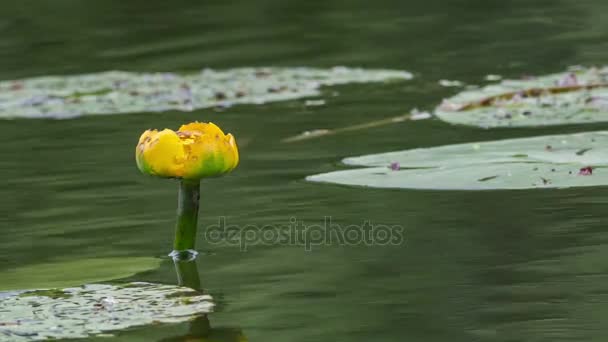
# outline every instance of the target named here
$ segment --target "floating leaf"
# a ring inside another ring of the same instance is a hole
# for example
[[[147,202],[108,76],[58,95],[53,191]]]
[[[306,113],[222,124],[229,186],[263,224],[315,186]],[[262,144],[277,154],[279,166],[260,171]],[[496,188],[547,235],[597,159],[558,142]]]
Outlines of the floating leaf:
[[[221,71],[205,69],[200,72],[188,74],[162,73],[136,73],[115,71],[71,76],[52,76],[0,82],[0,118],[68,118],[92,114],[108,114],[142,112],[154,112],[171,110],[190,111],[200,108],[223,107],[239,104],[262,104],[267,102],[288,100],[319,95],[319,87],[352,83],[387,81],[392,79],[403,80],[411,79],[413,75],[404,71],[382,70],[368,70],[357,68],[336,67],[329,69],[301,68],[240,68]]]
[[[534,126],[587,123],[608,121],[608,67],[600,68],[579,68],[567,72],[538,77],[527,77],[521,80],[505,80],[499,83],[481,88],[462,92],[451,98],[445,100],[435,111],[436,116],[443,120],[451,123],[475,126],[486,128],[499,127]]]
[[[72,338],[82,338],[154,323],[175,323],[184,322],[211,311],[213,307],[212,298],[188,288],[176,286],[147,283],[129,283],[124,285],[92,284],[79,287],[38,291],[16,292],[0,294],[0,341],[12,342]]]
[[[48,288],[71,286],[75,286],[87,283],[111,280],[123,278],[145,271],[159,267],[161,260],[156,258],[144,257],[138,257],[120,258],[116,257],[114,258],[76,259],[63,262],[56,262],[30,265],[14,269],[5,270],[0,273],[0,291],[19,289]]]
[[[464,85],[461,81],[455,80],[447,80],[443,79],[438,81],[438,84],[444,87],[461,87]]]
[[[501,75],[493,74],[489,74],[484,77],[484,79],[487,81],[498,81],[502,79],[502,77]]]
[[[608,169],[596,167],[608,166],[608,130],[567,135],[557,135],[442,146],[370,155],[343,159],[346,165],[367,166],[367,168],[338,171],[306,177],[310,181],[384,188],[463,190],[555,188],[608,185]],[[594,167],[592,174],[590,164]]]

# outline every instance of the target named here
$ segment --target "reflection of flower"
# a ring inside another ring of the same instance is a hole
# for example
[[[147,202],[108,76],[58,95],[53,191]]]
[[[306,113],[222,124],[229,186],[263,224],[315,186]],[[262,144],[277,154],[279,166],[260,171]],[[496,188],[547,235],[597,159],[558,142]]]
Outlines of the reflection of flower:
[[[161,177],[197,180],[202,178],[217,176],[230,172],[238,165],[239,159],[238,149],[234,137],[230,134],[225,135],[219,127],[212,123],[203,123],[196,122],[182,125],[178,131],[167,129],[161,131],[153,130],[148,130],[143,133],[136,148],[136,160],[139,170],[143,173]]]

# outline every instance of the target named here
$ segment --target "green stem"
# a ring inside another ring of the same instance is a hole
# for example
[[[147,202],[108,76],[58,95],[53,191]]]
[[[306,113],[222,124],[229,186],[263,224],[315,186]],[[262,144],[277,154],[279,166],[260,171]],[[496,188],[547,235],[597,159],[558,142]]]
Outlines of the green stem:
[[[196,238],[200,191],[200,182],[197,180],[181,180],[180,182],[178,199],[177,220],[174,244],[174,253],[180,253],[190,250],[194,250]]]

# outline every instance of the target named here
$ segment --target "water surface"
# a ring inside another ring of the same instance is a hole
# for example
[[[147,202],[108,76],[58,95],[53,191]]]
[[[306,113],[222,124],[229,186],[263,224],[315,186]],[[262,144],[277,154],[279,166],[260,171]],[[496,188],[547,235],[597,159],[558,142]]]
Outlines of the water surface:
[[[304,176],[336,169],[342,157],[417,147],[608,128],[606,124],[543,128],[486,130],[453,126],[434,120],[409,122],[290,144],[279,141],[305,130],[340,127],[402,114],[413,108],[429,109],[458,90],[437,85],[438,79],[455,79],[471,84],[481,84],[486,73],[511,77],[560,71],[572,64],[603,65],[608,57],[605,1],[397,1],[295,1],[271,0],[247,1],[92,1],[60,0],[51,2],[19,1],[0,4],[0,79],[10,79],[53,74],[75,74],[116,69],[132,71],[181,71],[263,65],[328,67],[340,65],[412,70],[417,76],[414,81],[387,84],[349,85],[325,90],[326,106],[306,107],[303,100],[216,110],[121,115],[63,120],[16,120],[0,122],[0,180],[0,270],[55,260],[98,257],[165,256],[171,247],[177,183],[143,177],[134,166],[133,150],[142,129],[175,127],[192,120],[215,121],[239,139],[242,165],[229,177],[202,182],[201,226],[212,225],[220,215],[236,225],[285,225],[293,217],[310,224],[321,223],[326,215],[340,225],[360,224],[364,221],[405,227],[405,243],[395,246],[319,246],[310,251],[290,245],[254,246],[243,252],[237,247],[198,242],[203,254],[198,264],[204,286],[218,301],[217,312],[208,318],[218,332],[241,330],[251,341],[606,341],[608,331],[602,318],[608,310],[608,273],[605,188],[475,192],[403,191],[353,188],[305,183]],[[103,341],[147,341],[185,335],[189,324],[139,328]],[[158,270],[137,275],[134,280],[176,283],[173,265],[167,259]]]

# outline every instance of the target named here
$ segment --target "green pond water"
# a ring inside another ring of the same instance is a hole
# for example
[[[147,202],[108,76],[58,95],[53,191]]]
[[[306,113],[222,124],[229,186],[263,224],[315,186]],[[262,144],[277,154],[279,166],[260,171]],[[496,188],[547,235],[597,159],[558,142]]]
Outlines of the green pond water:
[[[131,71],[181,71],[248,66],[355,66],[409,70],[417,76],[413,81],[332,87],[324,90],[325,106],[306,107],[303,100],[192,111],[114,115],[63,120],[0,120],[0,286],[23,288],[4,275],[12,269],[75,259],[164,257],[159,267],[133,276],[129,280],[176,284],[175,268],[166,255],[172,248],[177,182],[143,177],[134,166],[134,147],[141,132],[148,128],[176,128],[182,123],[196,120],[216,122],[238,138],[242,162],[231,176],[202,182],[200,227],[213,225],[221,215],[232,225],[287,225],[292,217],[307,224],[320,224],[329,215],[335,225],[360,225],[364,222],[403,226],[403,243],[389,246],[315,246],[311,249],[285,244],[251,246],[245,251],[234,245],[208,243],[200,236],[198,264],[202,285],[218,304],[209,321],[217,340],[234,340],[237,330],[252,341],[605,341],[608,337],[604,314],[608,313],[608,224],[606,187],[484,192],[362,189],[304,182],[304,176],[336,170],[342,157],[453,143],[607,129],[608,124],[491,130],[454,126],[435,120],[407,122],[288,144],[280,140],[306,130],[340,127],[400,115],[415,107],[428,110],[459,89],[438,86],[439,79],[459,80],[469,84],[482,84],[487,73],[513,77],[562,71],[571,64],[602,65],[608,61],[608,22],[604,19],[608,4],[604,0],[432,1],[294,1],[276,0],[238,1],[6,1],[0,4],[0,79],[12,79],[51,74],[75,74],[117,69]],[[105,341],[134,341],[179,340],[191,326],[187,323],[137,328],[99,339]],[[62,269],[69,280],[83,267]]]

